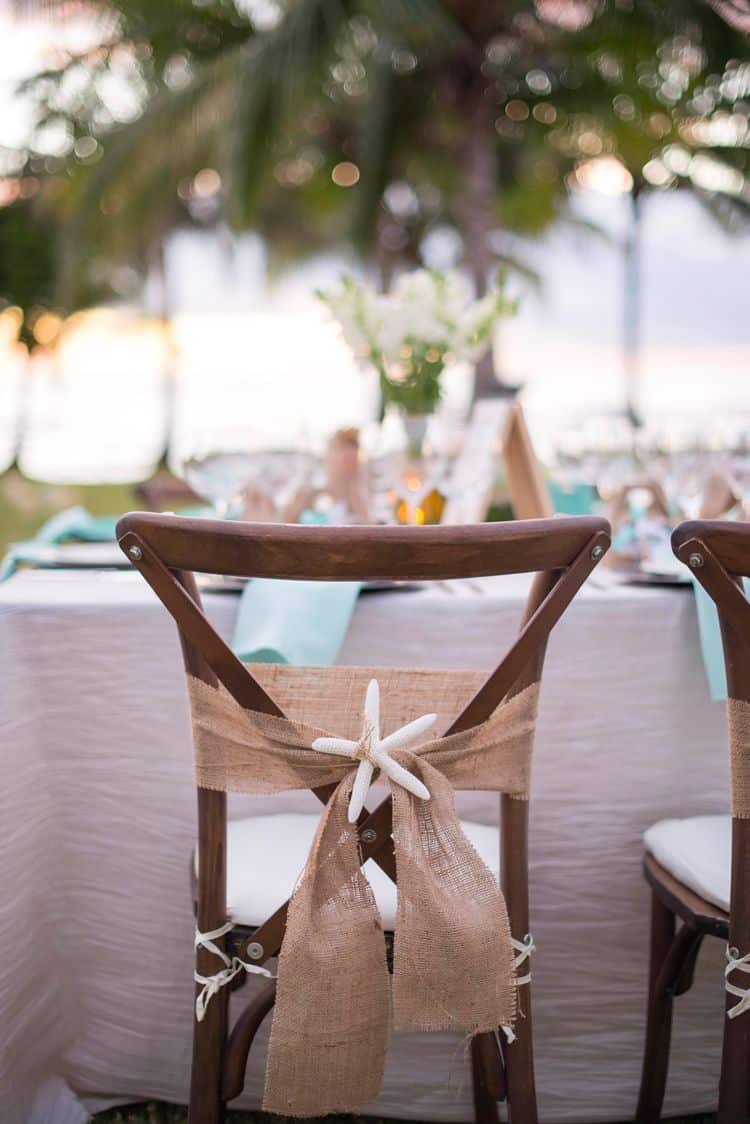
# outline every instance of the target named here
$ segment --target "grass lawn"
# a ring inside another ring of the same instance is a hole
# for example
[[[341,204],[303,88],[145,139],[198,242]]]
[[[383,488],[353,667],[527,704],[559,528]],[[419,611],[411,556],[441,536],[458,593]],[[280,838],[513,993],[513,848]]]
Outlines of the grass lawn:
[[[58,511],[77,505],[87,508],[92,515],[118,515],[139,507],[131,486],[126,484],[84,485],[55,485],[30,480],[14,470],[0,475],[0,559],[11,542],[32,538],[43,522]]]
[[[183,1124],[187,1119],[186,1110],[182,1107],[151,1102],[152,1103],[128,1106],[99,1114],[94,1118],[97,1124]],[[257,1112],[230,1111],[227,1118],[228,1124],[268,1124],[272,1121],[280,1119]],[[363,1118],[351,1116],[331,1117],[321,1118],[330,1122],[337,1121],[341,1124],[387,1124],[394,1124],[393,1121],[381,1121],[373,1117]],[[671,1118],[668,1124],[715,1124],[716,1117],[703,1115],[684,1118]]]

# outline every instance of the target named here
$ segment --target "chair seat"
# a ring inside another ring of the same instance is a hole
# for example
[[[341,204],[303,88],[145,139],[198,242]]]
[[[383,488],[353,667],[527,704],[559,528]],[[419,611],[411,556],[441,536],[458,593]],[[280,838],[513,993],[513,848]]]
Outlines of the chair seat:
[[[645,832],[644,839],[647,852],[676,879],[704,899],[728,912],[730,903],[731,859],[731,817],[726,814],[659,821]]]
[[[304,867],[319,819],[316,814],[280,813],[228,821],[227,829],[227,899],[228,915],[235,923],[255,927],[265,921],[289,898]],[[364,868],[374,894],[385,930],[393,930],[396,914],[396,886],[373,861],[369,859]],[[493,827],[462,821],[463,831],[495,877],[499,877],[499,830]]]

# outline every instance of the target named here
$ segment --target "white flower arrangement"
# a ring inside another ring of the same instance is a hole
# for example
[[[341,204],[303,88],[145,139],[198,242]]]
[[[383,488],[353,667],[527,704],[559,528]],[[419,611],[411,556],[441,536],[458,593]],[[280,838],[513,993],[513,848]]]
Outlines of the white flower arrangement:
[[[474,299],[470,282],[458,271],[442,272],[420,269],[400,275],[389,293],[381,295],[370,286],[345,276],[337,290],[319,294],[341,326],[342,333],[361,363],[371,363],[379,373],[384,400],[399,403],[407,413],[428,413],[434,409],[440,397],[440,376],[446,363],[461,361],[477,362],[490,345],[499,319],[514,312],[516,305],[507,299],[501,282],[480,299]]]

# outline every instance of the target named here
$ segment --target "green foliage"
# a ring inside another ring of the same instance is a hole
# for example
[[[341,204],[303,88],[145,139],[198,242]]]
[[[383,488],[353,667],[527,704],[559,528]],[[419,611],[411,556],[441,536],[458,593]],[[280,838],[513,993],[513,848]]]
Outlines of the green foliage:
[[[0,474],[0,559],[11,543],[33,538],[42,523],[61,510],[78,505],[84,506],[93,516],[104,516],[124,513],[139,505],[130,486],[117,484],[97,485],[56,485],[30,480],[15,469]]]
[[[694,175],[689,161],[706,152],[719,168],[747,171],[748,147],[742,143],[721,146],[694,127],[724,113],[748,119],[748,97],[731,92],[746,45],[742,35],[702,0],[601,0],[587,25],[572,32],[544,19],[532,0],[481,5],[468,0],[278,0],[278,20],[264,28],[230,0],[109,0],[114,14],[107,43],[27,82],[27,93],[36,99],[39,123],[63,122],[72,147],[53,167],[30,149],[24,171],[56,178],[56,200],[63,223],[62,259],[65,290],[77,293],[92,271],[101,276],[111,262],[125,262],[142,270],[153,245],[174,225],[226,218],[235,228],[258,228],[281,258],[348,241],[380,264],[384,279],[397,265],[418,263],[424,236],[437,226],[451,226],[462,235],[465,262],[484,274],[503,254],[491,227],[537,235],[564,212],[572,177],[594,155],[614,155],[628,168],[636,185],[693,186],[726,221],[740,222],[747,208],[747,191],[722,190],[726,176]],[[134,109],[117,121],[104,93],[113,77],[128,86]],[[195,174],[207,166],[221,172],[221,189],[204,197],[196,187]]]
[[[19,337],[28,345],[33,346],[34,339],[31,331],[34,313],[38,309],[51,307],[54,299],[56,264],[53,223],[36,214],[31,200],[20,199],[0,209],[0,309],[4,306],[19,306],[25,313]]]
[[[407,414],[417,415],[433,413],[441,397],[441,377],[444,366],[444,356],[434,348],[422,341],[407,336],[409,358],[403,360],[401,366],[401,376],[398,381],[393,381],[382,369],[380,373],[380,384],[383,404],[393,403],[402,407]]]

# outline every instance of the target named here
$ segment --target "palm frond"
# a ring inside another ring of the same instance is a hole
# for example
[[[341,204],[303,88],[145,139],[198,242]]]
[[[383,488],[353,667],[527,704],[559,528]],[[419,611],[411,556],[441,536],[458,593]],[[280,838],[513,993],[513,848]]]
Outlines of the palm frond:
[[[728,236],[735,236],[740,232],[746,232],[750,223],[750,199],[742,196],[732,196],[715,192],[699,190],[693,192],[702,207],[718,227]]]
[[[143,116],[107,135],[104,158],[94,167],[82,169],[61,200],[65,218],[61,242],[61,293],[67,299],[75,287],[75,279],[82,255],[100,248],[141,250],[159,233],[178,206],[177,185],[180,178],[209,163],[215,147],[215,139],[230,108],[237,53],[242,49],[237,47],[204,65],[189,86],[179,91],[163,90],[152,98]]]
[[[561,226],[571,231],[575,234],[584,234],[588,239],[593,238],[610,245],[616,240],[612,232],[597,222],[573,212],[570,207],[562,207],[558,215],[558,220]]]
[[[177,91],[163,87],[151,98],[140,118],[102,138],[105,153],[99,164],[77,177],[67,192],[68,211],[63,250],[64,282],[69,289],[76,272],[76,258],[90,246],[112,244],[127,230],[139,243],[157,234],[179,208],[176,194],[177,182],[210,162],[221,169],[225,182],[224,199],[231,202],[229,218],[240,226],[249,223],[269,172],[279,138],[293,133],[306,106],[320,91],[336,58],[336,47],[350,32],[353,18],[369,18],[382,40],[421,51],[441,52],[460,41],[462,34],[438,0],[296,0],[272,29],[249,37],[196,65],[191,84]],[[382,171],[363,183],[360,195],[370,197],[382,180]],[[363,231],[367,205],[359,211],[359,231]],[[379,113],[378,106],[367,103],[369,112]],[[143,1],[137,7],[143,22]]]
[[[352,237],[361,251],[372,242],[377,226],[384,191],[388,183],[395,143],[394,131],[398,128],[397,119],[398,98],[394,89],[396,82],[392,68],[386,60],[376,59],[369,70],[370,95],[367,106],[361,115],[357,140],[361,176],[352,223]]]

